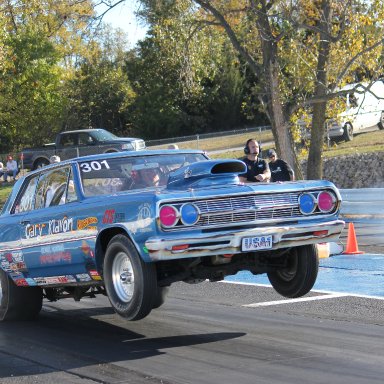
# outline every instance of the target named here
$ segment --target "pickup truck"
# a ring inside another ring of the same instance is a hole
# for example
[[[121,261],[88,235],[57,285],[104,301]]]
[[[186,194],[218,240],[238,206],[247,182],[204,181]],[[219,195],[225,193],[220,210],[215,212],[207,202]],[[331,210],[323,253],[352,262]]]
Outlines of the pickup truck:
[[[144,140],[136,138],[121,138],[104,129],[85,129],[81,130],[67,131],[57,134],[55,143],[48,144],[38,148],[26,148],[22,151],[21,156],[24,168],[34,170],[50,164],[49,158],[54,155],[59,156],[61,160],[65,160],[81,156],[104,153],[124,151],[133,151],[142,150],[146,148]]]

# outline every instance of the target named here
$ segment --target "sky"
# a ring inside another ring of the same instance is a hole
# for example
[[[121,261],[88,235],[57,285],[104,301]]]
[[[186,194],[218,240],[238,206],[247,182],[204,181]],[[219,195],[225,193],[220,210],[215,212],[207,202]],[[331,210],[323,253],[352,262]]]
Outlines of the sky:
[[[134,0],[126,0],[106,13],[106,14],[103,18],[103,22],[110,24],[115,28],[120,28],[125,31],[128,35],[130,45],[134,46],[138,40],[143,39],[146,33],[146,27],[142,25],[136,17],[134,12],[139,9],[140,5],[138,1]],[[106,9],[99,5],[98,13],[101,13]]]

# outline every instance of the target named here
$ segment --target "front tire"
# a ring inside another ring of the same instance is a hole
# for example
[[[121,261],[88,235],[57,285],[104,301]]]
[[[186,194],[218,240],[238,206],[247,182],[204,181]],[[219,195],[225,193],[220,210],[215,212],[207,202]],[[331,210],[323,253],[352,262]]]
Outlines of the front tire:
[[[157,281],[156,268],[153,263],[147,263],[143,262],[132,242],[125,235],[117,235],[112,238],[108,245],[104,261],[104,281],[108,297],[112,306],[117,313],[128,320],[132,321],[139,320],[147,316],[151,311],[155,302],[155,297],[154,293],[157,292]]]
[[[22,287],[16,286],[12,280],[4,271],[0,269],[0,321],[21,320],[32,320],[36,319],[42,307],[43,293],[41,288],[37,287]]]
[[[271,284],[276,291],[284,297],[293,298],[300,297],[308,293],[312,288],[315,283],[317,277],[319,266],[319,260],[317,248],[315,245],[307,245],[303,246],[297,247],[291,249],[287,257],[287,263],[286,267],[278,270],[268,272],[268,277]]]
[[[45,166],[49,165],[49,161],[45,159],[38,159],[35,164],[34,163],[33,170],[34,170],[45,167]]]
[[[351,124],[350,123],[346,123],[344,127],[344,132],[342,138],[346,141],[352,141],[353,139],[353,128]]]

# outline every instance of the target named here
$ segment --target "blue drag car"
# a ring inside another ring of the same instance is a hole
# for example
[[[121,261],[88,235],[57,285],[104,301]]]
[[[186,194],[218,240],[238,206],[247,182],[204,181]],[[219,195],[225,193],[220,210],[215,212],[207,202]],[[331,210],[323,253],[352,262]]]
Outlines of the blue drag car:
[[[318,269],[317,243],[337,240],[345,224],[338,218],[341,200],[337,187],[326,180],[278,183],[240,183],[238,175],[245,172],[245,164],[238,160],[209,160],[202,151],[177,151],[173,150],[102,154],[72,159],[34,171],[17,181],[0,215],[0,320],[27,319],[35,318],[41,310],[43,299],[53,301],[69,297],[79,300],[84,296],[93,297],[97,294],[107,295],[114,310],[128,320],[140,320],[164,303],[168,288],[173,283],[179,281],[194,283],[206,280],[219,281],[242,270],[248,270],[255,274],[266,273],[276,291],[286,297],[299,297],[310,291],[316,280]]]

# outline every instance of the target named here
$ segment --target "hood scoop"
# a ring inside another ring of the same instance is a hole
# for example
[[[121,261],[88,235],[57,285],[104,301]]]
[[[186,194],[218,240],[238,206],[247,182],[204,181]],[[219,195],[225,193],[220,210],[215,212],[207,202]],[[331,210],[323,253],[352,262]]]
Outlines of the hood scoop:
[[[245,163],[239,160],[209,160],[205,161],[193,163],[183,167],[171,173],[168,180],[167,187],[171,189],[200,188],[215,185],[236,184],[239,182],[238,175],[246,172],[246,167]]]

